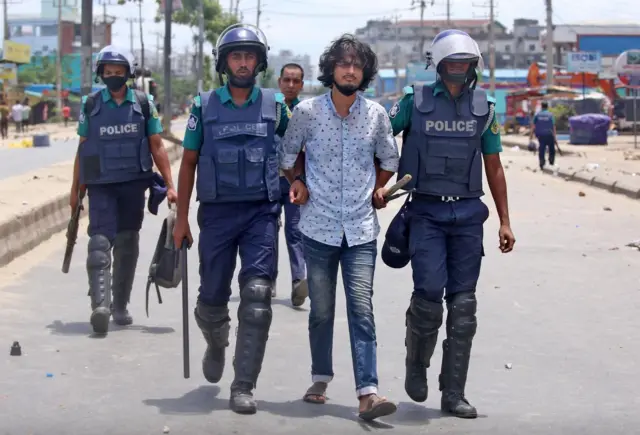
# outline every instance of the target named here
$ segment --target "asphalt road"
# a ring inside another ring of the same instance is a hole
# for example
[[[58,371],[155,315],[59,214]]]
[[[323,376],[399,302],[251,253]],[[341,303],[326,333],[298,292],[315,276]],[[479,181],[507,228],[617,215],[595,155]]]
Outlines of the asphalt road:
[[[51,146],[46,148],[14,148],[0,147],[0,179],[9,178],[55,164],[65,162],[74,159],[77,148],[77,137],[74,136],[68,140],[63,140],[57,139],[51,140]],[[172,130],[179,130],[184,129],[187,121],[181,120],[172,122]]]
[[[191,316],[191,377],[182,379],[180,290],[165,291],[163,306],[152,299],[150,319],[144,317],[144,291],[146,272],[162,217],[147,216],[141,238],[143,245],[132,305],[135,325],[127,329],[113,330],[106,339],[91,338],[84,258],[86,237],[80,237],[69,275],[60,273],[64,238],[60,235],[0,271],[5,287],[0,290],[0,362],[0,434],[118,434],[161,434],[166,425],[172,434],[287,434],[362,433],[373,430],[406,433],[521,435],[536,434],[625,435],[636,433],[640,423],[637,375],[640,298],[640,252],[624,246],[638,237],[639,204],[634,201],[523,169],[529,157],[508,155],[508,174],[513,227],[518,241],[514,253],[502,256],[497,249],[497,223],[494,211],[486,227],[484,272],[479,287],[479,329],[474,345],[467,395],[482,416],[468,421],[440,415],[437,382],[441,355],[439,346],[429,373],[431,394],[425,405],[412,403],[403,391],[404,313],[412,287],[410,270],[390,270],[380,262],[376,277],[375,312],[378,329],[378,359],[382,393],[399,403],[398,413],[374,425],[358,422],[343,295],[339,292],[334,355],[336,377],[329,391],[330,401],[324,406],[304,404],[299,400],[310,382],[306,308],[294,311],[287,302],[289,273],[286,253],[281,257],[281,292],[274,304],[274,319],[258,389],[259,411],[255,416],[238,416],[226,408],[233,372],[229,361],[223,381],[217,386],[207,384],[199,371],[204,342]],[[190,251],[191,308],[195,304],[198,280],[196,249]],[[8,351],[14,339],[20,341],[24,355],[10,358]],[[380,213],[385,228],[400,203]]]

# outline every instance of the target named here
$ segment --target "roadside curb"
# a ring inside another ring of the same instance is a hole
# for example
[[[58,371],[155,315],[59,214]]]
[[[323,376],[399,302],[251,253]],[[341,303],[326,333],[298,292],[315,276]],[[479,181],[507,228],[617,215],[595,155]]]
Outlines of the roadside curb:
[[[503,147],[511,148],[518,147],[525,152],[529,152],[526,145],[507,137],[502,136],[501,140]],[[580,152],[575,151],[565,148],[561,151],[563,156],[579,156]],[[555,154],[559,156],[559,153]]]
[[[67,226],[70,218],[69,207],[70,193],[65,193],[43,204],[36,206],[21,214],[13,216],[0,224],[0,267],[4,267],[18,257],[25,254],[57,233],[64,230]],[[176,162],[182,156],[181,140],[170,134],[162,135],[162,139],[170,144],[165,147],[170,163]],[[86,216],[86,207],[81,216]]]
[[[640,199],[640,188],[631,186],[623,181],[613,181],[600,178],[595,175],[581,171],[569,170],[560,168],[556,171],[545,166],[542,171],[547,174],[554,175],[569,181],[580,183],[613,193],[621,194],[635,200]]]

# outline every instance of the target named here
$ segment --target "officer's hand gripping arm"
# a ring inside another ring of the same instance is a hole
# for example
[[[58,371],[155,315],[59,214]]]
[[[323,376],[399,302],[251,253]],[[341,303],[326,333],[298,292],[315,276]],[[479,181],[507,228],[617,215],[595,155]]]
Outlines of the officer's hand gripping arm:
[[[307,138],[306,131],[307,121],[307,114],[301,110],[299,105],[294,110],[292,118],[289,121],[286,132],[280,144],[279,157],[280,155],[280,166],[288,180],[292,183],[296,176],[304,174],[304,163],[305,157],[301,150]]]

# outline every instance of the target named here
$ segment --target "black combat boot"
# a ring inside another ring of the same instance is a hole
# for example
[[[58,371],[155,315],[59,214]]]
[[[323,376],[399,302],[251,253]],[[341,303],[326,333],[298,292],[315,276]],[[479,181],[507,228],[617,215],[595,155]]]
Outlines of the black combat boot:
[[[414,296],[406,313],[406,336],[405,343],[407,350],[406,362],[405,390],[412,400],[418,402],[423,402],[428,398],[427,369],[430,365],[430,361],[437,343],[438,330],[442,323],[443,313],[442,303],[430,302]]]
[[[230,320],[229,313],[227,306],[214,307],[205,305],[199,301],[194,311],[195,320],[205,339],[207,346],[202,362],[203,375],[207,381],[214,384],[220,381],[224,372],[225,360],[225,353],[226,349],[229,345]]]
[[[94,333],[102,335],[107,334],[108,330],[109,321],[111,314],[110,308],[111,294],[111,245],[109,240],[105,236],[99,235],[91,237],[88,244],[87,269],[92,312],[90,320]]]
[[[127,309],[131,294],[139,255],[139,233],[135,231],[125,231],[117,234],[114,242],[113,251],[113,295],[112,316],[115,323],[119,325],[124,326],[132,324],[133,320]]]
[[[443,342],[443,357],[440,378],[440,391],[442,391],[441,408],[443,412],[449,413],[461,418],[477,418],[477,409],[471,405],[465,397],[465,388],[469,366],[472,343],[477,327],[476,310],[477,304],[475,293],[470,292],[456,294],[447,304],[447,338]]]
[[[265,353],[267,340],[272,318],[271,302],[272,282],[266,279],[254,278],[241,288],[240,294],[241,300],[238,310],[239,328],[238,326],[234,361],[235,377],[231,387],[230,407],[234,412],[242,414],[254,414],[257,410],[257,405],[253,395],[253,389],[255,389]]]

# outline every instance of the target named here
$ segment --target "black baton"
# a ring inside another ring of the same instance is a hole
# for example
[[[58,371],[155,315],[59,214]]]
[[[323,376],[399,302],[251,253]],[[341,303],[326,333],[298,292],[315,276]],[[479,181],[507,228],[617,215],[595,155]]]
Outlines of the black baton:
[[[190,375],[189,334],[189,314],[188,291],[188,275],[187,260],[189,243],[187,239],[183,240],[181,248],[182,252],[182,309],[183,331],[183,371],[185,379],[189,379]]]

